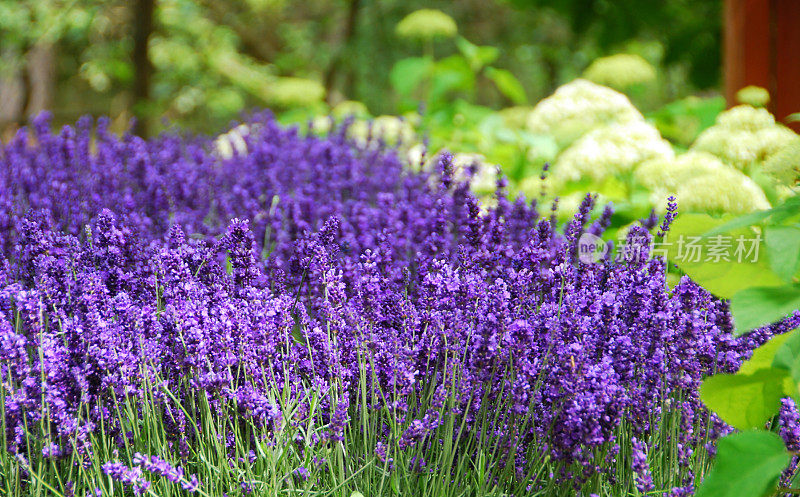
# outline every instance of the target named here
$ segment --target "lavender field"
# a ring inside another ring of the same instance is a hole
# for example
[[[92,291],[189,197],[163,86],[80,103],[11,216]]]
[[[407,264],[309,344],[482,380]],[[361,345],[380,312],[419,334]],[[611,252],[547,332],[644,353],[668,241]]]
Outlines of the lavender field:
[[[378,136],[359,144],[347,138],[347,124],[321,139],[277,124],[268,112],[253,116],[237,152],[225,159],[212,138],[170,133],[149,140],[109,134],[105,120],[52,129],[44,114],[0,150],[0,222],[2,226],[0,280],[0,347],[3,495],[345,495],[539,495],[554,496],[689,495],[708,469],[717,439],[733,430],[702,404],[697,391],[704,375],[735,371],[766,339],[798,326],[798,316],[740,337],[733,336],[730,307],[687,278],[668,287],[664,260],[646,254],[651,239],[664,237],[677,211],[671,202],[663,219],[644,219],[628,232],[627,247],[638,248],[636,257],[611,257],[586,264],[577,258],[577,243],[583,233],[602,235],[613,213],[588,194],[571,220],[562,226],[535,199],[508,199],[501,179],[493,202],[486,204],[469,192],[471,167],[456,171],[449,153],[437,155],[432,172],[409,167]],[[781,433],[789,444],[800,444],[797,408],[787,399],[780,414]]]

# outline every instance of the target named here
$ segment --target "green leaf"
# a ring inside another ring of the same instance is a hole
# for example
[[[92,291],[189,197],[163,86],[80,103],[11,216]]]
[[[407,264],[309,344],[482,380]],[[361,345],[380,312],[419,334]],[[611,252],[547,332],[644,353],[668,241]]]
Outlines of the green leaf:
[[[760,369],[751,374],[718,374],[705,379],[700,387],[700,396],[705,405],[719,416],[723,421],[740,430],[763,427],[766,422],[779,411],[781,398],[791,394],[796,388],[787,370],[775,368]]]
[[[527,97],[524,88],[517,78],[510,72],[506,70],[489,67],[486,70],[486,76],[495,83],[499,91],[517,105],[522,105],[527,103]]]
[[[307,340],[302,328],[298,321],[294,323],[291,334],[294,341],[296,343],[303,346],[307,345]]]
[[[731,308],[736,328],[736,334],[742,334],[751,330],[777,321],[785,317],[794,311],[800,309],[800,287],[789,285],[777,287],[757,287],[741,289],[731,298]]]
[[[783,368],[789,371],[796,384],[800,382],[800,332],[798,328],[780,336],[787,336],[782,346],[776,352],[773,361],[773,366],[777,368]],[[800,392],[794,390],[791,395],[800,404]]]
[[[730,222],[730,216],[721,218],[713,218],[705,214],[682,214],[674,221],[668,234],[667,245],[668,262],[676,264],[696,282],[719,297],[729,299],[742,289],[753,287],[770,287],[781,286],[785,284],[781,278],[771,270],[760,249],[762,242],[759,235],[750,229],[741,227],[712,236],[705,235]],[[725,257],[715,257],[712,251],[720,248],[726,242],[730,246],[724,251]]]
[[[711,236],[729,232],[739,228],[747,227],[761,223],[766,219],[771,218],[771,224],[778,224],[800,212],[800,194],[787,199],[783,204],[777,206],[770,210],[758,211],[734,218],[727,222],[719,225],[704,234],[704,236]]]
[[[476,72],[495,61],[499,55],[499,49],[492,46],[478,46],[461,37],[456,38],[456,44],[459,50],[467,60],[472,70]]]
[[[743,363],[737,374],[751,374],[760,369],[768,369],[774,366],[779,367],[775,362],[779,351],[783,348],[789,338],[800,336],[796,329],[790,332],[775,336],[755,350],[751,358]],[[790,369],[789,366],[784,369]]]
[[[791,282],[792,278],[797,271],[800,260],[800,229],[796,226],[771,226],[766,230],[765,237],[767,252],[772,270],[786,281]]]
[[[444,97],[448,92],[459,91],[471,92],[475,86],[475,76],[464,57],[458,55],[454,55],[443,59],[436,63],[432,78],[431,99],[434,102]]]
[[[777,487],[778,478],[789,462],[790,457],[781,438],[774,433],[763,431],[749,431],[724,437],[718,443],[718,451],[715,464],[695,495],[697,497],[761,497],[773,493]]]
[[[390,81],[394,89],[403,96],[410,96],[430,74],[433,63],[429,58],[416,57],[400,59],[392,68],[390,74]]]

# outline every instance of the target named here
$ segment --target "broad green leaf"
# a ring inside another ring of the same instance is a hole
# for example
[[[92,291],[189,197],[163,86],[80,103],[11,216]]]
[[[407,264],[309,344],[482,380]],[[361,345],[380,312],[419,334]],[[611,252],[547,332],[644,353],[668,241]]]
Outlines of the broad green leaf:
[[[454,55],[440,60],[435,64],[435,68],[433,72],[431,94],[431,100],[435,101],[441,98],[451,91],[458,91],[471,92],[475,86],[475,76],[464,57],[458,55]]]
[[[472,70],[476,72],[495,61],[499,55],[499,49],[492,46],[478,46],[461,37],[456,38],[456,45],[460,51],[468,61]]]
[[[711,236],[729,232],[736,229],[756,225],[771,217],[771,224],[780,223],[794,216],[800,214],[800,194],[789,198],[782,204],[777,206],[770,210],[758,211],[731,219],[728,221],[715,227],[703,235],[706,236]]]
[[[778,479],[790,460],[790,454],[786,451],[783,440],[776,434],[764,431],[749,431],[724,437],[718,443],[718,451],[714,465],[695,495],[697,497],[761,497],[772,494],[776,490]]]
[[[784,285],[783,280],[771,270],[762,249],[763,241],[758,233],[751,229],[742,227],[712,236],[704,235],[730,222],[730,217],[714,218],[704,214],[685,214],[678,217],[671,226],[666,243],[668,262],[676,264],[696,282],[719,297],[730,299],[739,291],[751,287],[771,287]]]
[[[787,336],[782,346],[776,352],[773,361],[773,366],[777,368],[783,368],[789,371],[796,384],[800,383],[800,329],[796,329],[781,336]],[[794,390],[791,395],[800,403],[800,392]]]
[[[527,103],[527,97],[524,88],[517,78],[510,72],[506,70],[489,67],[486,70],[486,76],[494,82],[500,92],[515,104],[520,105]]]
[[[795,226],[771,226],[766,229],[765,238],[767,252],[772,270],[787,282],[791,282],[792,278],[795,274],[798,268],[798,262],[800,262],[800,228]]]
[[[413,57],[399,60],[392,68],[390,74],[390,82],[397,92],[404,96],[410,96],[430,74],[433,64],[430,59],[421,57]]]
[[[731,426],[741,430],[760,427],[779,411],[781,398],[791,394],[796,388],[787,370],[775,368],[760,369],[753,374],[718,374],[704,379],[700,389],[700,396],[705,405]]]
[[[736,328],[736,334],[742,334],[754,329],[777,321],[789,315],[794,311],[800,309],[800,288],[791,284],[778,287],[758,287],[746,288],[739,291],[731,298],[731,308]]]
[[[778,367],[778,365],[774,364],[778,353],[786,343],[789,338],[795,336],[800,336],[796,329],[790,332],[775,336],[755,350],[751,358],[744,362],[740,368],[737,374],[751,374],[761,369],[768,369],[774,366]],[[790,369],[788,366],[784,369]]]

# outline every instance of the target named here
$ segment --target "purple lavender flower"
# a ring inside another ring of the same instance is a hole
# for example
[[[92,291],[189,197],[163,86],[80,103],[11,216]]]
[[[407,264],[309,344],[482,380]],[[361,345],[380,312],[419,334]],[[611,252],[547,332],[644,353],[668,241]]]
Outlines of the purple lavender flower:
[[[635,437],[631,439],[632,449],[632,469],[637,477],[636,482],[637,489],[642,493],[652,492],[655,488],[647,461],[647,446]]]
[[[122,463],[109,461],[102,466],[103,471],[111,478],[120,482],[124,485],[132,488],[134,494],[139,495],[145,494],[150,487],[150,482],[144,478],[141,468],[137,467],[129,468]]]
[[[788,451],[800,451],[800,414],[794,400],[790,398],[785,398],[781,400],[781,408],[779,418],[780,433],[786,444]]]
[[[298,478],[303,482],[308,481],[309,477],[310,479],[310,474],[307,468],[301,466],[293,470],[293,475]]]
[[[156,456],[136,455],[133,468],[109,461],[102,471],[140,492],[147,488],[144,470],[194,491],[200,483],[183,473],[192,469],[197,420],[206,414],[190,399],[205,398],[213,416],[256,428],[266,437],[236,451],[234,433],[218,433],[232,464],[249,464],[256,443],[274,444],[287,426],[325,428],[294,440],[299,454],[325,442],[345,442],[363,413],[383,419],[374,456],[389,467],[407,451],[428,450],[442,442],[441,425],[451,416],[464,423],[464,436],[486,440],[524,476],[531,461],[546,456],[557,466],[553,478],[578,489],[598,471],[613,480],[614,465],[595,454],[623,454],[617,435],[622,425],[634,436],[632,465],[641,490],[653,487],[644,444],[668,410],[681,419],[675,445],[684,470],[691,464],[693,451],[731,429],[705,411],[696,392],[704,375],[717,371],[734,372],[759,344],[800,324],[800,314],[739,338],[733,336],[729,307],[686,278],[668,292],[664,262],[648,257],[649,231],[642,227],[632,228],[625,259],[577,264],[574,256],[581,233],[602,234],[614,216],[610,205],[593,221],[594,198],[587,195],[575,217],[560,231],[554,214],[542,218],[526,199],[508,200],[501,179],[494,206],[483,206],[452,173],[452,156],[442,154],[437,172],[409,172],[395,150],[351,143],[342,129],[322,140],[280,127],[269,115],[256,115],[245,154],[222,160],[209,140],[168,134],[149,140],[112,136],[102,120],[93,134],[88,121],[54,134],[45,117],[0,149],[0,358],[9,453],[23,458],[33,433],[53,433],[51,438],[37,441],[51,457],[71,449],[91,465],[91,439],[103,433],[121,449],[134,437],[109,409],[120,398],[156,403],[169,449],[184,461],[179,468]],[[785,403],[781,425],[788,443],[795,444],[796,412]],[[44,407],[52,414],[46,430],[29,429]],[[678,208],[672,198],[660,229],[667,230]],[[686,487],[693,482],[671,481],[667,485]],[[430,407],[420,407],[420,398],[430,398]],[[466,449],[456,457],[473,457]]]

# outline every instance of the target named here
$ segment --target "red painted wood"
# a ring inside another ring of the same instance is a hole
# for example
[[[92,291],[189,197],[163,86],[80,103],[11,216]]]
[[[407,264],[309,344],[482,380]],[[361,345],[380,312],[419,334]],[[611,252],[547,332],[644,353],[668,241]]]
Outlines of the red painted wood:
[[[724,11],[724,59],[725,93],[729,107],[736,104],[735,95],[738,90],[749,85],[761,86],[769,90],[772,98],[770,109],[783,122],[788,115],[800,111],[800,0],[725,0]],[[800,123],[792,123],[791,127],[800,133]]]
[[[789,114],[800,112],[800,0],[776,0],[776,7],[776,96],[774,106],[774,112],[779,120],[784,121]],[[800,132],[800,123],[793,123],[789,125],[796,131]]]

